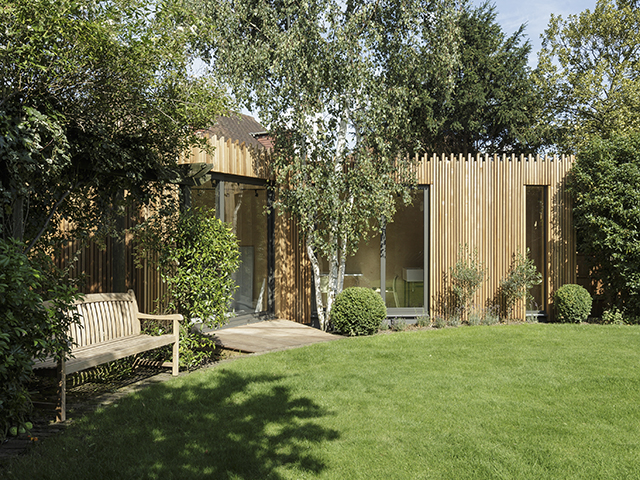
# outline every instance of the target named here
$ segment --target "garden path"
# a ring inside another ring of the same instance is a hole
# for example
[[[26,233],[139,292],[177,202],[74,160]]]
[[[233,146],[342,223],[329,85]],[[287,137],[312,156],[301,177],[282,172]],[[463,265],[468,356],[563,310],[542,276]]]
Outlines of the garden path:
[[[297,347],[335,340],[343,337],[324,332],[312,327],[287,320],[279,319],[260,322],[211,332],[223,348],[250,353],[260,353]]]

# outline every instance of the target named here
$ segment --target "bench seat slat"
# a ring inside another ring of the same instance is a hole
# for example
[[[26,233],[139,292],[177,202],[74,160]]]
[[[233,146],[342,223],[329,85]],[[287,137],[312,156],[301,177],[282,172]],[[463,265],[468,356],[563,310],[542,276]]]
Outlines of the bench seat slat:
[[[139,335],[127,337],[85,347],[74,348],[72,351],[73,358],[66,359],[65,365],[67,374],[73,373],[109,362],[174,343],[176,339],[174,335],[168,334],[159,336]],[[53,358],[49,358],[43,361],[36,360],[33,369],[56,368],[57,363]]]

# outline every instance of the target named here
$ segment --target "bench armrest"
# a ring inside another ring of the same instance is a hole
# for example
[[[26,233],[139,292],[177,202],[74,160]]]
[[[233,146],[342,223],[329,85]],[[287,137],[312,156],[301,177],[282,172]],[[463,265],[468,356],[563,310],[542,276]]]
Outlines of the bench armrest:
[[[184,317],[180,314],[176,314],[158,315],[142,313],[138,312],[138,319],[147,319],[165,321],[173,320],[173,334],[178,337],[179,333],[179,323]]]

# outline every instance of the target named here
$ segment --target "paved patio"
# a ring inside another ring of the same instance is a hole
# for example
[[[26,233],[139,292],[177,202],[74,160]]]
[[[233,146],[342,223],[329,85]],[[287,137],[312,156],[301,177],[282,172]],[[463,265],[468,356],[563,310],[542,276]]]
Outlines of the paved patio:
[[[215,337],[218,343],[225,348],[250,353],[260,353],[297,347],[317,343],[335,340],[343,337],[327,333],[309,326],[287,320],[270,320],[211,332]]]

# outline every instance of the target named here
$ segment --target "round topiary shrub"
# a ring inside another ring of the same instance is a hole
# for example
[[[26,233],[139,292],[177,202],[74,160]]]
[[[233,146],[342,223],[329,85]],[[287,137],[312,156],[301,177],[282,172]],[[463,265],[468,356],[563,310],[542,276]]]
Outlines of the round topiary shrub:
[[[581,286],[573,284],[566,284],[559,288],[554,295],[554,302],[558,320],[563,323],[579,323],[587,320],[592,308],[592,298],[586,289]]]
[[[334,330],[339,333],[350,336],[369,335],[376,333],[380,327],[387,314],[386,307],[380,295],[370,289],[362,287],[349,287],[341,292],[336,298],[330,314],[330,318],[333,325]]]

